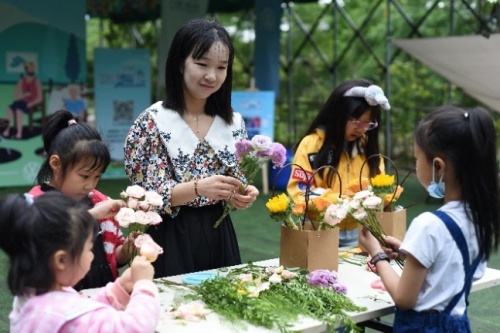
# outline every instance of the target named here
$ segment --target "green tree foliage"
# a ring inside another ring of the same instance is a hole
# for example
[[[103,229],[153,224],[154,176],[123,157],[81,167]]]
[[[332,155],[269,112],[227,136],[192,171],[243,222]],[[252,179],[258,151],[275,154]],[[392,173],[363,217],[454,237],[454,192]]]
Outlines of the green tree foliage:
[[[484,32],[488,29],[498,32],[498,23],[490,18],[495,1],[480,0],[466,1],[430,1],[395,0],[357,1],[353,0],[335,1],[322,0],[291,3],[289,8],[284,5],[282,19],[280,91],[276,106],[275,139],[287,145],[294,145],[303,134],[335,86],[346,80],[359,77],[370,79],[388,92],[392,108],[391,112],[382,114],[390,117],[390,137],[381,136],[382,147],[390,140],[390,155],[401,165],[413,165],[412,143],[413,130],[418,122],[430,108],[449,103],[466,107],[475,106],[479,103],[391,43],[393,39],[436,37],[445,37],[451,35],[472,35]],[[91,60],[93,49],[99,45],[98,35],[102,38],[104,47],[145,47],[151,51],[153,87],[156,86],[159,30],[160,21],[114,24],[107,20],[102,21],[100,29],[98,19],[90,19],[88,25],[88,52],[88,56]],[[234,90],[244,90],[249,87],[253,71],[254,38],[254,18],[252,10],[246,6],[241,11],[211,14],[226,27],[232,36],[236,51],[233,80]],[[157,91],[153,91],[152,100],[162,99]],[[493,113],[500,129],[500,122],[497,111]],[[450,3],[454,3],[453,16],[450,10]],[[384,133],[386,119],[383,119],[382,129]],[[93,76],[88,75],[90,84]]]

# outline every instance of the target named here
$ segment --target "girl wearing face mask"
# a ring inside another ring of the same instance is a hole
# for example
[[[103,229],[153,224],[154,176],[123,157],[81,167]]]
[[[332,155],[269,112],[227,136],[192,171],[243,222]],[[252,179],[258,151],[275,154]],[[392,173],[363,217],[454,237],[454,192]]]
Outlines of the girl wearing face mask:
[[[359,241],[372,257],[372,262],[396,305],[397,309],[394,321],[394,332],[471,332],[467,311],[467,298],[473,281],[482,277],[486,268],[486,261],[492,252],[497,250],[500,232],[500,214],[496,135],[493,120],[486,110],[479,108],[467,110],[449,106],[440,108],[428,114],[416,128],[414,148],[417,176],[420,182],[433,197],[444,198],[444,205],[436,211],[422,213],[413,220],[402,242],[392,237],[387,237],[387,241],[397,253],[382,248],[376,239],[365,229],[360,232]],[[389,257],[398,256],[407,257],[401,277],[394,271],[389,263]]]
[[[379,153],[379,145],[378,138],[381,108],[390,109],[389,103],[381,88],[364,79],[357,79],[344,82],[334,90],[310,126],[305,136],[301,139],[296,147],[293,162],[301,167],[293,166],[287,188],[287,192],[295,202],[303,202],[306,189],[314,171],[325,165],[332,166],[340,175],[341,183],[338,179],[336,173],[329,169],[315,174],[310,185],[311,196],[323,195],[332,198],[338,198],[339,194],[355,194],[349,192],[347,188],[349,182],[359,178],[361,172],[363,177],[371,177],[384,172],[384,162],[380,157],[369,158],[363,170],[360,170],[369,156]],[[356,222],[343,222],[339,225],[340,229],[339,238],[340,246],[356,246],[358,235]]]

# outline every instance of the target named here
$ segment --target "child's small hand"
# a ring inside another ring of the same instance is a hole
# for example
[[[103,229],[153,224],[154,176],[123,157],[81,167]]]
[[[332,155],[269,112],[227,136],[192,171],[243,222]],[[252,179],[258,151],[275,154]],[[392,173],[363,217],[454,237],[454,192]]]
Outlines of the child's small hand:
[[[119,200],[109,199],[111,200],[106,200],[98,203],[92,208],[89,211],[94,218],[99,219],[115,216],[119,209],[126,206],[126,204],[123,200]]]
[[[359,244],[371,255],[373,255],[378,252],[382,252],[382,249],[380,244],[378,240],[373,236],[369,230],[364,227],[363,228],[359,228],[358,239]]]
[[[153,280],[154,274],[154,268],[150,262],[143,256],[136,256],[132,262],[130,269],[131,269],[131,273],[132,279],[134,283],[140,280],[146,279],[147,280]]]
[[[383,251],[392,259],[394,259],[400,256],[399,249],[402,242],[398,239],[392,236],[384,236],[385,241],[390,245],[390,248],[382,247]]]
[[[124,242],[121,248],[122,253],[124,258],[128,261],[129,261],[134,253],[135,248],[135,244],[134,244],[136,236],[136,234],[132,232],[130,232]]]
[[[129,294],[132,292],[133,288],[134,282],[132,279],[131,272],[131,268],[127,268],[118,278],[117,280],[118,282],[125,291]]]

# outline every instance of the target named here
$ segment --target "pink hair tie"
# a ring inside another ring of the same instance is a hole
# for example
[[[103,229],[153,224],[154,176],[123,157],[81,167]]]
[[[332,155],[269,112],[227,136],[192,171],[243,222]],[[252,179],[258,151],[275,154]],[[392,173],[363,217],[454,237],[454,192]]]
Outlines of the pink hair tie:
[[[74,119],[72,119],[68,121],[68,127],[72,125],[77,124],[76,120]]]

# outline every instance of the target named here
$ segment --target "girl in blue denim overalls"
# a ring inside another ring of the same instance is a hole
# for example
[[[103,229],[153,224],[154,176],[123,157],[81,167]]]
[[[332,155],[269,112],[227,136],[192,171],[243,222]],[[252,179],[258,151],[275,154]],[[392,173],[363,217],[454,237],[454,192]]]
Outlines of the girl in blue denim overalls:
[[[372,257],[372,262],[394,301],[397,307],[394,322],[394,332],[472,332],[467,314],[468,296],[473,281],[482,277],[486,269],[486,261],[492,252],[497,250],[500,231],[500,215],[496,135],[492,118],[486,110],[479,108],[467,110],[449,106],[439,108],[429,113],[418,125],[415,135],[414,152],[416,159],[417,178],[433,197],[444,198],[444,205],[435,212],[425,212],[415,218],[410,225],[403,242],[391,237],[386,238],[395,251],[384,249],[366,229],[359,232],[359,241]],[[388,260],[398,255],[406,257],[404,269],[400,277],[391,267]]]

